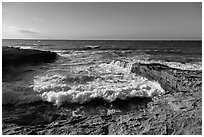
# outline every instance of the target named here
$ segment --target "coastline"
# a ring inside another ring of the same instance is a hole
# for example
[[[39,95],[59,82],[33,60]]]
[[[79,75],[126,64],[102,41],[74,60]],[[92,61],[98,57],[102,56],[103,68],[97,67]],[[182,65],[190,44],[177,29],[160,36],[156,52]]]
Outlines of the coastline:
[[[183,134],[198,134],[202,134],[202,70],[184,70],[176,69],[160,64],[144,64],[134,63],[131,71],[136,74],[158,81],[165,90],[166,92],[160,96],[155,96],[150,99],[144,99],[143,105],[146,108],[138,114],[138,110],[132,110],[125,113],[117,113],[110,111],[105,114],[83,115],[70,115],[61,112],[61,109],[51,103],[43,102],[42,101],[19,106],[20,107],[24,106],[26,109],[23,111],[18,111],[18,106],[15,108],[16,110],[15,118],[6,118],[6,114],[3,114],[2,124],[3,122],[3,134],[55,134],[53,135],[62,134],[110,134],[120,134],[126,135],[130,134],[155,135],[169,135],[174,134],[178,135]],[[90,102],[81,106],[93,107],[93,109],[97,109],[103,106],[104,102],[95,102]],[[135,98],[129,101],[124,101],[125,107],[132,104],[134,100],[139,98]],[[80,107],[80,104],[74,104],[68,107]],[[3,110],[9,109],[4,106],[3,105]],[[91,106],[95,103],[99,105]],[[121,100],[117,103],[121,104]],[[116,107],[119,104],[115,103]],[[26,113],[27,110],[31,113]]]

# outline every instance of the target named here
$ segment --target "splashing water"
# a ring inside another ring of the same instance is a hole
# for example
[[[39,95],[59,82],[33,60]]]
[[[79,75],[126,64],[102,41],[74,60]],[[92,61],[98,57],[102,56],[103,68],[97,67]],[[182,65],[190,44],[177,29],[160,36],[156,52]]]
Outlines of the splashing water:
[[[164,92],[159,83],[155,81],[150,81],[144,77],[138,76],[130,72],[132,63],[127,63],[119,61],[113,61],[108,64],[104,63],[99,65],[94,68],[100,75],[100,76],[84,84],[70,84],[70,81],[67,83],[66,79],[71,76],[64,76],[57,74],[50,76],[49,75],[43,76],[37,76],[34,81],[33,87],[34,91],[36,91],[41,94],[42,98],[48,102],[52,102],[57,105],[61,105],[65,102],[72,103],[78,103],[82,104],[86,102],[90,101],[95,98],[101,98],[106,101],[111,102],[117,99],[117,98],[121,99],[125,99],[129,97],[150,97]],[[82,79],[85,77],[77,77]]]
[[[132,73],[131,72],[132,65],[138,61],[134,60],[128,62],[120,60],[114,60],[109,63],[102,63],[98,65],[80,66],[75,67],[70,70],[70,72],[64,75],[57,73],[48,73],[45,75],[39,75],[34,78],[33,84],[29,88],[25,89],[23,84],[18,88],[22,90],[17,91],[14,85],[13,87],[8,84],[3,83],[3,94],[2,92],[3,100],[3,104],[9,104],[7,103],[16,104],[28,103],[36,101],[43,100],[54,103],[59,106],[60,105],[67,102],[70,103],[78,103],[82,104],[90,101],[96,98],[101,98],[107,102],[111,102],[117,99],[124,99],[134,97],[151,97],[165,92],[157,81],[151,81],[144,77],[138,76]],[[145,63],[153,63],[150,61],[139,61]],[[171,66],[171,63],[165,65]],[[183,68],[186,69],[186,67]]]

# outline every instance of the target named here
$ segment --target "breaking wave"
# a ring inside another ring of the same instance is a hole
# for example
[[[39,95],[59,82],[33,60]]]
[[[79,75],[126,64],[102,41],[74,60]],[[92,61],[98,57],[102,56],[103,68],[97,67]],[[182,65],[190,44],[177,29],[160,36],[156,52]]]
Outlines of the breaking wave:
[[[151,97],[159,94],[164,92],[164,91],[158,82],[154,81],[150,81],[144,77],[138,76],[130,72],[131,67],[131,63],[123,64],[123,66],[119,65],[121,62],[114,61],[108,64],[104,63],[95,68],[98,73],[100,73],[100,77],[94,77],[90,75],[83,76],[79,76],[74,78],[70,76],[63,76],[58,74],[42,76],[37,76],[34,81],[33,87],[34,91],[40,93],[42,98],[47,101],[55,104],[59,106],[60,105],[66,102],[69,103],[78,103],[82,104],[90,101],[96,98],[101,98],[107,102],[111,102],[117,99],[121,99],[125,100],[126,98],[137,97]],[[81,82],[73,83],[73,78],[74,80],[83,81]]]
[[[124,99],[128,97],[137,97],[135,96],[142,97],[151,97],[156,94],[164,92],[164,91],[158,83],[154,81],[149,81],[145,78],[141,78],[137,81],[135,80],[123,82],[115,84],[110,84],[107,82],[102,82],[96,81],[87,85],[81,85],[72,87],[70,90],[64,90],[57,92],[53,90],[46,92],[43,93],[42,96],[47,101],[55,103],[56,105],[60,105],[64,102],[75,103],[80,103],[82,104],[91,100],[95,98],[102,98],[107,101],[111,102],[118,98],[120,99]]]
[[[134,57],[130,57],[124,58],[120,57],[126,61],[127,62],[139,63],[146,64],[156,63],[168,66],[172,68],[184,70],[202,70],[202,62],[196,62],[184,63],[176,62],[170,61],[172,62],[161,60],[149,60],[148,57],[150,55],[143,54],[145,55],[141,54],[143,55],[134,55]],[[113,54],[113,52],[109,51],[74,51],[71,52],[71,51],[62,50],[57,52],[59,56],[73,58],[81,58],[86,60],[90,60],[90,58],[92,59],[96,58],[95,54],[100,55],[102,52],[102,54],[107,53]],[[127,64],[120,60],[118,61],[114,61],[113,59],[112,63],[116,63],[115,66],[121,65],[123,64]],[[127,52],[129,54],[130,51],[129,51],[123,51],[119,52],[125,54]],[[138,52],[137,54],[139,54]]]
[[[29,103],[42,100],[46,101],[51,102],[59,106],[64,103],[77,103],[82,104],[90,101],[97,98],[100,98],[108,102],[116,101],[114,100],[119,99],[125,100],[126,98],[141,97],[152,97],[161,94],[165,92],[164,90],[157,81],[151,81],[144,77],[139,76],[131,72],[132,66],[138,61],[128,61],[114,60],[109,63],[102,63],[98,65],[87,66],[83,67],[83,66],[75,68],[72,72],[66,75],[62,75],[57,73],[52,74],[40,75],[36,76],[31,86],[26,88],[22,85],[18,87],[14,86],[10,86],[13,84],[3,84],[2,100],[3,104],[16,104]],[[191,64],[189,68],[187,64],[175,64],[160,62],[158,63],[163,64],[169,66],[173,68],[186,69],[195,69]],[[151,61],[141,61],[137,63],[141,63],[147,64],[151,63],[156,63]]]

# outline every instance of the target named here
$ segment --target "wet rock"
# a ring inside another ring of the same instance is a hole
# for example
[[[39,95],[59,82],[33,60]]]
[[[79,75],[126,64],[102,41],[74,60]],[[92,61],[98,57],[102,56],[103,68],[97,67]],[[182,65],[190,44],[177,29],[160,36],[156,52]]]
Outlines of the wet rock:
[[[68,124],[76,124],[85,120],[87,118],[85,117],[77,116],[79,117],[73,117]]]
[[[100,130],[99,134],[102,135],[108,135],[109,132],[108,127],[109,126],[103,126]]]
[[[202,82],[201,71],[186,71],[174,69],[161,65],[155,64],[149,65],[141,65],[135,65],[134,72],[150,79],[157,80],[167,92],[160,96],[155,97],[151,99],[146,99],[142,98],[138,101],[134,98],[126,101],[124,100],[119,100],[109,105],[101,100],[101,102],[93,102],[85,104],[83,107],[91,108],[96,110],[97,106],[103,106],[102,109],[112,109],[116,108],[121,110],[121,112],[115,113],[98,113],[89,115],[85,114],[81,116],[74,116],[67,117],[68,111],[64,112],[58,112],[64,107],[54,108],[48,104],[43,105],[41,104],[39,108],[36,103],[33,108],[30,107],[23,109],[30,112],[40,112],[38,116],[42,115],[53,117],[50,123],[42,123],[38,125],[29,125],[23,126],[15,124],[15,120],[11,121],[14,116],[21,116],[26,111],[22,111],[12,115],[9,118],[8,113],[5,113],[5,107],[3,107],[2,130],[4,134],[28,134],[32,133],[43,134],[77,134],[83,135],[87,134],[94,135],[106,134],[111,135],[121,134],[124,135],[128,134],[135,135],[202,135]],[[134,109],[126,111],[122,107],[127,107],[130,102],[134,105],[138,105],[140,101],[147,105],[144,107],[133,107]],[[77,105],[65,108],[70,111],[75,110]],[[31,130],[24,131],[26,126]],[[32,114],[31,117],[36,118]],[[13,108],[8,110],[12,111]],[[38,126],[42,124],[42,127]],[[48,118],[50,117],[43,117]]]
[[[182,87],[181,86],[177,84],[177,78],[174,76],[173,76],[171,72],[168,72],[169,69],[173,69],[169,67],[161,64],[156,64],[152,63],[154,64],[134,64],[131,71],[134,73],[147,78],[147,79],[152,80],[158,81],[160,83],[161,87],[167,91],[171,91],[171,92],[179,90],[180,92],[182,89]]]
[[[30,135],[38,135],[38,133],[34,131],[31,131],[27,134]]]
[[[58,55],[56,55],[58,54],[53,52],[47,51],[43,51],[27,49],[22,49],[18,48],[8,47],[3,46],[2,49],[2,65],[3,71],[8,71],[8,69],[13,69],[11,68],[16,67],[23,64],[33,64],[33,65],[46,62],[50,62],[56,59]]]

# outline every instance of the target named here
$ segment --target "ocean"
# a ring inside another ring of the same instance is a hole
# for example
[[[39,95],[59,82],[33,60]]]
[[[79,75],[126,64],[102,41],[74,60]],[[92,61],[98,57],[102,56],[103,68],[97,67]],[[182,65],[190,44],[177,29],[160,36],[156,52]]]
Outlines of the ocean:
[[[29,113],[40,115],[45,119],[49,113],[56,113],[66,117],[71,116],[105,114],[115,114],[126,113],[133,110],[143,111],[145,102],[151,101],[151,97],[164,94],[165,92],[158,81],[150,80],[146,78],[135,74],[131,72],[132,65],[135,63],[145,63],[143,64],[157,63],[183,70],[202,70],[202,41],[160,41],[156,40],[152,41],[138,40],[56,40],[17,40],[2,39],[2,46],[18,47],[24,49],[33,49],[56,52],[59,56],[54,62],[31,66],[26,66],[18,68],[11,74],[6,76],[2,84],[3,119],[14,116],[21,115],[25,113]],[[39,123],[31,120],[30,124]]]

